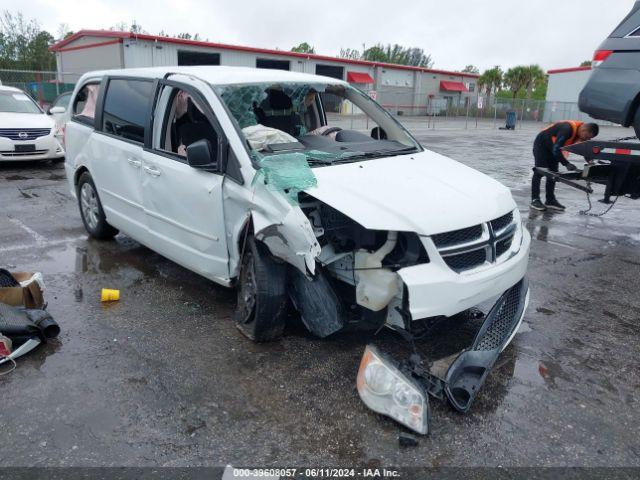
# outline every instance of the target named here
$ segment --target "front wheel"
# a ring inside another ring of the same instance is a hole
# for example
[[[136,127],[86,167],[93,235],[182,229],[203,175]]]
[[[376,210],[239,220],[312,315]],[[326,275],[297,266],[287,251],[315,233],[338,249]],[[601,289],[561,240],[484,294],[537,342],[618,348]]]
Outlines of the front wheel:
[[[118,234],[118,230],[111,226],[107,221],[94,183],[91,176],[88,172],[84,172],[79,178],[77,190],[78,201],[82,220],[86,230],[93,237],[99,239],[110,239]]]
[[[278,262],[272,257],[265,246],[257,242],[253,237],[249,236],[246,242],[237,289],[236,325],[243,334],[257,342],[263,342],[273,340],[281,336],[285,327],[287,298],[286,291],[286,265]]]

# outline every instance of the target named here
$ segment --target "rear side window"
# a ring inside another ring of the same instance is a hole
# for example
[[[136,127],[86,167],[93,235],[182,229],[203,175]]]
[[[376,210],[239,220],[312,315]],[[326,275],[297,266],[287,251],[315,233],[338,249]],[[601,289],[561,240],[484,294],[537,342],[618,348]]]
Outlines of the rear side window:
[[[149,103],[152,96],[153,83],[145,80],[111,79],[108,84],[102,116],[103,120],[103,131],[134,142],[143,143]]]

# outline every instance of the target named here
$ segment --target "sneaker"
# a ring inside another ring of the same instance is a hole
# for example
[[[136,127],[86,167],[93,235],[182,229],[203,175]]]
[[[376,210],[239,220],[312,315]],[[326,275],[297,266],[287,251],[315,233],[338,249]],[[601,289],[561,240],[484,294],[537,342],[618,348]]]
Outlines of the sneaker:
[[[566,207],[561,204],[555,199],[546,202],[545,204],[548,209],[551,209],[559,211],[564,211]]]
[[[533,199],[530,205],[531,208],[540,211],[545,211],[547,208],[541,201],[540,199]]]

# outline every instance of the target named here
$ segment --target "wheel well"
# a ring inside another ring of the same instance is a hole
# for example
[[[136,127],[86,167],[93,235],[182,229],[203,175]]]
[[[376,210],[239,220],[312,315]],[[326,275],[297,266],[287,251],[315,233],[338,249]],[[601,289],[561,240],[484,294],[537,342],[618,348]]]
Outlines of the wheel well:
[[[627,114],[623,124],[624,127],[627,127],[633,124],[635,116],[637,110],[640,105],[640,91],[631,103]]]
[[[74,186],[76,186],[77,187],[80,176],[85,172],[88,172],[88,169],[86,167],[82,166],[79,168],[78,168],[74,174]]]

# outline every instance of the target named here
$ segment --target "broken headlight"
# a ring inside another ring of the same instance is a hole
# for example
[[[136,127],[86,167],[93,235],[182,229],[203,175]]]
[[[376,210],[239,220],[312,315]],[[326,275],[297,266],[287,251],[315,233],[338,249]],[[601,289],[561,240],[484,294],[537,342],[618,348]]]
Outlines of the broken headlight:
[[[419,385],[401,372],[398,368],[380,354],[375,347],[368,345],[365,350],[360,366],[357,379],[357,390],[364,403],[375,412],[388,416],[409,428],[424,435],[428,432],[429,405],[427,395]]]

